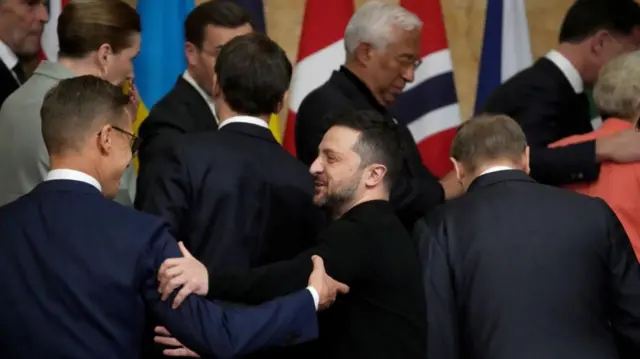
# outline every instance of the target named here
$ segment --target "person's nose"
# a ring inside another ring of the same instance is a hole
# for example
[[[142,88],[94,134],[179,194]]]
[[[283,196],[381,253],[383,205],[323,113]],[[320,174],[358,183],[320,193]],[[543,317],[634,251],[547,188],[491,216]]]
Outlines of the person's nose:
[[[316,175],[322,172],[322,167],[319,155],[314,161],[310,167],[310,172],[312,175]]]
[[[36,20],[42,23],[47,23],[49,20],[49,16],[48,9],[47,5],[43,4],[41,4],[37,7],[36,12]]]

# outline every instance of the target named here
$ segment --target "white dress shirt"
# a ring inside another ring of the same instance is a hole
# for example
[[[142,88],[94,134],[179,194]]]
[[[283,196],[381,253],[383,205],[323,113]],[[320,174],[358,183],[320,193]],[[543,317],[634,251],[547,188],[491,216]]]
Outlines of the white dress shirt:
[[[18,77],[13,70],[18,63],[19,60],[17,56],[4,42],[0,41],[0,59],[4,64],[11,72],[16,81],[20,84]]]
[[[234,123],[241,123],[250,124],[269,129],[268,123],[261,119],[251,116],[238,115],[240,116],[234,116],[222,121],[219,125],[218,129],[220,129],[229,124]]]
[[[47,173],[44,181],[57,180],[70,180],[82,182],[89,184],[96,188],[99,192],[103,192],[100,183],[93,177],[83,172],[78,171],[70,169],[53,169]]]
[[[572,63],[562,54],[555,50],[551,50],[545,57],[557,66],[571,85],[574,90],[576,94],[580,94],[584,92],[584,82],[578,71]],[[602,123],[602,119],[598,116],[595,118],[593,118],[591,122],[593,129],[599,128]]]
[[[501,171],[509,170],[513,170],[515,169],[507,166],[495,166],[487,169],[480,174],[480,176],[491,173]]]
[[[576,94],[581,94],[584,90],[584,82],[578,71],[572,63],[562,54],[555,50],[551,50],[545,57],[557,66],[561,71],[569,82],[573,88]]]
[[[217,122],[218,122],[215,107],[213,100],[210,95],[209,95],[200,87],[187,70],[186,69],[182,76],[183,79],[193,86],[206,102],[209,106]]]

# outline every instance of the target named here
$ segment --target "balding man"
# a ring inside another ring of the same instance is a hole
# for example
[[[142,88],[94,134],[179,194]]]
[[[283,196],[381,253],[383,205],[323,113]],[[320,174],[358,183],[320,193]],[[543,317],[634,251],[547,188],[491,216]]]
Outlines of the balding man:
[[[422,254],[428,316],[428,358],[448,359],[459,358],[495,359],[584,358],[596,359],[637,358],[640,352],[640,268],[624,230],[615,215],[603,200],[536,183],[529,175],[529,151],[523,131],[514,120],[506,116],[481,116],[462,125],[454,139],[451,152],[457,175],[467,192],[462,197],[444,204],[415,226]]]

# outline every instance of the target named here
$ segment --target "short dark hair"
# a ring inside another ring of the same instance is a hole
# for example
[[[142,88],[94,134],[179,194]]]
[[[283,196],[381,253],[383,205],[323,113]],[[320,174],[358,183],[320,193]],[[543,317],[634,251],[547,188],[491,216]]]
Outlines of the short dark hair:
[[[251,33],[236,37],[223,46],[215,64],[215,72],[217,76],[217,84],[221,89],[227,103],[231,109],[240,114],[255,116],[265,115],[277,112],[285,94],[289,87],[292,73],[292,66],[283,49],[275,42],[262,33]]]
[[[86,75],[62,80],[46,93],[40,112],[42,125],[42,133],[45,145],[50,154],[58,154],[70,151],[80,151],[84,142],[89,134],[99,126],[107,123],[117,125],[121,120],[130,98],[123,93],[122,88],[114,85],[103,79],[90,75]]]
[[[130,36],[141,33],[141,23],[137,11],[125,2],[120,0],[107,1],[101,0],[86,0],[84,1],[72,1],[64,7],[58,19],[57,30],[59,42],[59,52],[61,57],[82,58],[99,48],[102,44],[108,43],[116,54],[132,45]]]
[[[252,24],[250,15],[240,6],[233,1],[227,0],[210,0],[197,6],[189,14],[186,19],[184,24],[186,41],[191,43],[198,48],[202,47],[205,37],[205,30],[208,25],[234,29],[247,24]]]
[[[559,38],[559,42],[579,42],[601,30],[607,30],[613,33],[624,35],[629,35],[635,27],[640,25],[640,5],[633,0],[576,0],[567,12],[561,26]]]
[[[324,120],[332,126],[342,126],[360,132],[359,138],[352,149],[361,157],[361,166],[363,167],[375,163],[383,164],[387,169],[385,181],[389,190],[401,173],[404,161],[404,146],[398,129],[398,125],[378,112],[370,110],[346,110],[329,113]]]
[[[502,159],[506,159],[514,161],[518,161],[524,153],[527,146],[525,134],[517,122],[510,117],[505,115],[495,115],[483,114],[463,123],[459,128],[453,140],[451,151],[451,156],[469,170],[474,171],[486,161]]]

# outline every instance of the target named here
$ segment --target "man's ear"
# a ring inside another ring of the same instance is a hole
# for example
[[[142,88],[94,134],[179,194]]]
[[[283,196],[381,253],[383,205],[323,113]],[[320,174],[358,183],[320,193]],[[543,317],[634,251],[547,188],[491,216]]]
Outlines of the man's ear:
[[[221,87],[220,89],[219,83],[217,78],[217,74],[214,73],[213,78],[213,83],[212,96],[214,99],[220,96],[221,96],[222,92]]]
[[[459,183],[463,183],[463,180],[466,174],[465,171],[464,166],[454,158],[450,156],[450,160],[453,164],[456,175],[456,177]]]
[[[199,52],[197,47],[193,44],[189,42],[185,42],[185,54],[187,61],[189,65],[194,66],[198,63],[197,57]]]
[[[373,57],[373,53],[375,49],[371,44],[367,43],[359,43],[356,48],[353,55],[355,59],[366,67],[371,61]]]
[[[368,170],[366,171],[365,184],[368,187],[373,187],[381,183],[384,179],[387,173],[387,167],[381,164],[374,164],[369,166]]]
[[[281,100],[276,109],[274,113],[276,114],[280,113],[287,102],[289,94],[289,93],[288,89],[283,95]]]
[[[108,154],[112,151],[113,143],[112,141],[113,129],[111,125],[104,125],[98,133],[96,141],[99,148],[102,154]]]
[[[523,170],[528,174],[530,174],[530,147],[528,146],[526,146],[523,156],[522,160],[523,164]]]

